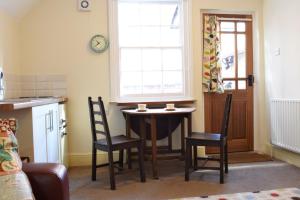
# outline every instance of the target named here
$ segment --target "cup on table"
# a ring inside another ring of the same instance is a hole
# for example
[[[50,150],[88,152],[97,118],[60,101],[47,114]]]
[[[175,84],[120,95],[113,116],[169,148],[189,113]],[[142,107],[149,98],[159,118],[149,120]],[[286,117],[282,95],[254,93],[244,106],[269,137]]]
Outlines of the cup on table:
[[[173,104],[166,104],[166,109],[169,110],[174,110],[175,109],[175,105]]]
[[[138,104],[138,110],[142,111],[146,110],[146,106],[148,105],[145,104]]]

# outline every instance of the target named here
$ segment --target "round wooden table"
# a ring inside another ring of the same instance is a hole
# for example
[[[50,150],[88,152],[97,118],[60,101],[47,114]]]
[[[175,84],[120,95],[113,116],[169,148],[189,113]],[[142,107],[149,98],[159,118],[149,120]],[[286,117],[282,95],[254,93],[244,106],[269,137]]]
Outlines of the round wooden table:
[[[184,140],[185,134],[184,119],[187,118],[187,135],[190,135],[192,130],[192,114],[196,109],[193,107],[187,107],[185,108],[177,108],[171,111],[169,111],[164,108],[150,108],[145,111],[139,111],[136,109],[124,109],[121,111],[125,114],[126,122],[126,132],[127,136],[131,136],[131,124],[130,119],[131,121],[132,116],[139,118],[140,126],[140,136],[143,140],[145,147],[145,138],[146,140],[145,131],[145,120],[148,119],[150,120],[152,147],[151,145],[152,153],[152,164],[153,178],[158,179],[157,158],[157,143],[156,145],[157,137],[157,118],[162,116],[166,117],[171,116],[181,117],[181,151],[184,156],[185,147]],[[127,160],[130,161],[130,159]]]

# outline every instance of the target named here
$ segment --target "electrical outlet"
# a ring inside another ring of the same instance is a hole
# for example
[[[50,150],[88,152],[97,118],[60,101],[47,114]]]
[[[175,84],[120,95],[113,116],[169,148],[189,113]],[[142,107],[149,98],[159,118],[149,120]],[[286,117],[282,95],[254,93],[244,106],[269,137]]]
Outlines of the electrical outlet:
[[[274,51],[274,56],[279,56],[281,54],[280,49],[281,48],[276,48]]]

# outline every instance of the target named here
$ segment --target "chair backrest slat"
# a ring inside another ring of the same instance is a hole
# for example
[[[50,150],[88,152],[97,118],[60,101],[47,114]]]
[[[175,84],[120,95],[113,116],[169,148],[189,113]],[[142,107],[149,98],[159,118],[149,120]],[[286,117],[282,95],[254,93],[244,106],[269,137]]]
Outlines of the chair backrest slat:
[[[105,124],[101,121],[99,121],[95,120],[94,123],[96,124],[103,125]]]
[[[222,137],[227,137],[228,128],[229,124],[230,113],[231,107],[232,98],[232,94],[228,94],[226,98],[224,112],[223,119],[222,123],[221,132]]]
[[[102,113],[99,111],[94,111],[95,116],[96,115],[98,115],[102,116]]]
[[[103,102],[101,97],[98,97],[98,101],[92,101],[92,97],[88,97],[89,110],[90,114],[91,129],[92,133],[93,142],[97,141],[97,134],[99,134],[104,135],[106,140],[107,140],[108,148],[111,148],[112,144],[111,142],[111,138],[108,124],[106,116],[106,114]],[[101,115],[102,120],[98,119],[96,121],[96,116],[98,116]],[[97,111],[94,110],[94,106],[97,107],[98,105],[99,110],[99,112],[97,108]],[[102,129],[104,130],[99,130],[100,127],[104,128]]]
[[[104,131],[96,130],[96,134],[100,134],[105,135],[105,132]]]

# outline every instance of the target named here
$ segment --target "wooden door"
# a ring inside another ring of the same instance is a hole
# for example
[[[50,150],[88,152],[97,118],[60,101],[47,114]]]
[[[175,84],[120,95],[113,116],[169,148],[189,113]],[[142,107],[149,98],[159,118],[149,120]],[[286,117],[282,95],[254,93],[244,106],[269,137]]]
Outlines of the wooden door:
[[[252,34],[252,15],[218,15],[220,25],[221,55],[222,69],[223,83],[225,90],[225,94],[213,94],[205,93],[205,132],[219,132],[221,127],[221,122],[223,117],[224,105],[227,92],[228,93],[232,93],[233,97],[231,110],[230,123],[228,131],[228,144],[229,152],[236,152],[249,151],[253,150],[253,69],[253,57]],[[211,148],[207,149],[207,153],[217,153],[216,149]]]

